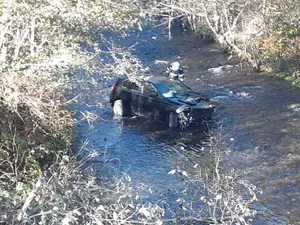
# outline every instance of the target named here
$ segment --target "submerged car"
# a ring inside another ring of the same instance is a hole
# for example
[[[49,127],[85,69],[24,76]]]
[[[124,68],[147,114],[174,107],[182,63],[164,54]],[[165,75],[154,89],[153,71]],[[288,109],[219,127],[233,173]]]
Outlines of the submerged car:
[[[110,102],[113,107],[113,111],[115,115],[122,116],[138,115],[143,116],[151,116],[158,120],[167,123],[170,128],[177,127],[186,127],[192,123],[198,123],[212,119],[212,114],[216,106],[216,103],[205,97],[201,96],[199,92],[194,91],[179,80],[171,80],[166,77],[151,77],[136,79],[130,79],[127,77],[120,77],[111,88],[110,97]]]

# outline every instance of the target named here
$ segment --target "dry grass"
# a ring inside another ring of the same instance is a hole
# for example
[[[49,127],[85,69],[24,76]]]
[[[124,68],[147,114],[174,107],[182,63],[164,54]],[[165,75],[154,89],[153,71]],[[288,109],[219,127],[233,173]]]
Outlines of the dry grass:
[[[163,215],[163,211],[158,205],[152,204],[145,204],[138,202],[128,186],[129,180],[128,176],[117,177],[104,182],[97,180],[94,175],[93,168],[84,168],[84,160],[80,160],[76,157],[70,157],[67,155],[63,155],[45,171],[45,177],[38,178],[36,182],[31,185],[18,181],[10,183],[10,188],[5,190],[1,189],[0,196],[2,201],[1,210],[0,221],[6,224],[105,224],[117,224],[154,223]],[[12,174],[8,175],[11,180],[17,178]]]

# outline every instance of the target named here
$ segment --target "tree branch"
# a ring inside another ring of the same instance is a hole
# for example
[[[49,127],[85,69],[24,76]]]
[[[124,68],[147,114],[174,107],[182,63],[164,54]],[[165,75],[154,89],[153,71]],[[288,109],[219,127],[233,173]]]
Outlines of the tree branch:
[[[160,3],[160,5],[170,8],[174,10],[176,10],[187,14],[194,15],[201,17],[205,17],[205,14],[201,13],[194,13],[185,9],[181,8],[177,6],[164,4],[165,3]]]
[[[24,204],[23,204],[22,208],[19,213],[17,217],[18,222],[19,221],[22,221],[23,218],[26,213],[26,211],[30,205],[32,201],[36,195],[37,191],[39,190],[43,183],[43,178],[40,178],[36,183],[33,188],[31,192],[28,195],[26,199]]]

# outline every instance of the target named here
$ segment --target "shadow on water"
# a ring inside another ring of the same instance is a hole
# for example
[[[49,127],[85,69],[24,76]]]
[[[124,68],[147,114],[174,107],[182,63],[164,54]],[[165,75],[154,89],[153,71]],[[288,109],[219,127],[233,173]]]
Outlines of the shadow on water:
[[[168,61],[164,62],[163,60],[164,67],[154,66],[152,65],[156,64],[158,59],[169,59],[171,55],[171,57],[175,57],[179,54],[178,50],[170,45],[165,44],[169,35],[160,28],[162,27],[154,29],[153,26],[161,23],[158,21],[153,24],[148,23],[141,29],[133,28],[125,33],[121,32],[102,29],[97,32],[101,34],[99,39],[98,35],[92,38],[99,46],[93,46],[88,43],[81,43],[80,46],[82,50],[95,53],[97,47],[100,52],[97,57],[104,63],[109,64],[115,64],[115,56],[118,59],[122,59],[123,57],[122,53],[115,53],[113,58],[110,53],[113,48],[117,47],[117,48],[129,50],[129,52],[137,58],[144,67],[148,67],[149,69],[148,73],[152,75],[162,75],[165,71]]]

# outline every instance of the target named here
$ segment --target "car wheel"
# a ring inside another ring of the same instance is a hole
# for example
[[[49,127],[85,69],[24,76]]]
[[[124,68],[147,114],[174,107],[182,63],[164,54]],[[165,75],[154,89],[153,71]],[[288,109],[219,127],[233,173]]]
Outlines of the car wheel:
[[[169,128],[173,128],[178,127],[178,114],[175,112],[170,112],[168,119],[168,124]]]
[[[120,99],[118,100],[117,100],[114,102],[113,109],[114,114],[118,116],[123,116],[125,115],[124,104],[122,100]]]

